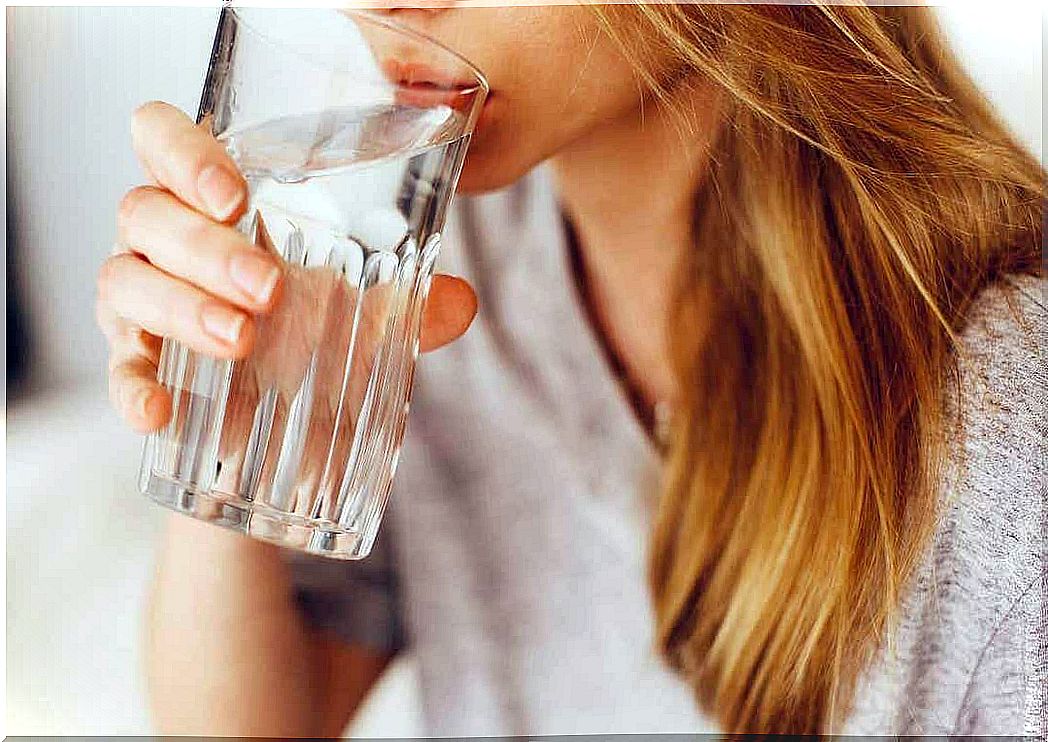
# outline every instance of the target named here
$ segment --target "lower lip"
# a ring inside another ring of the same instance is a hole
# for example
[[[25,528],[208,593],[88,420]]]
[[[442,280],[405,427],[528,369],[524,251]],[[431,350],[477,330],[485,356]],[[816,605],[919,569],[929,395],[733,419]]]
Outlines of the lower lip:
[[[460,90],[444,89],[421,85],[401,85],[395,88],[395,104],[424,108],[446,105],[460,111],[473,100],[472,96],[466,95]],[[479,115],[475,128],[478,132],[490,120],[493,97],[489,94],[486,98]]]
[[[458,110],[468,103],[469,97],[463,94],[462,90],[440,88],[423,85],[398,85],[395,90],[395,103],[419,107],[431,107],[441,105],[446,105]]]

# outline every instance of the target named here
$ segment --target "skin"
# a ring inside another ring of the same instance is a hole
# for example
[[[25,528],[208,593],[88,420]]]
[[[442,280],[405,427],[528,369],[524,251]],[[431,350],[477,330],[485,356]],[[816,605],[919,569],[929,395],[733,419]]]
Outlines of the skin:
[[[674,399],[674,383],[667,359],[664,332],[675,269],[680,254],[690,247],[690,198],[707,162],[708,146],[717,131],[719,98],[710,86],[693,82],[674,91],[670,104],[683,114],[692,134],[682,140],[669,114],[650,99],[631,63],[599,27],[591,9],[584,6],[402,9],[391,11],[393,18],[449,45],[483,70],[494,91],[471,145],[458,190],[469,194],[508,186],[542,160],[552,164],[562,206],[578,232],[596,323],[648,405]]]
[[[663,333],[675,260],[689,245],[688,197],[703,169],[717,102],[711,91],[692,85],[677,103],[694,113],[694,133],[683,142],[663,111],[644,97],[633,69],[583,6],[401,9],[382,11],[456,49],[484,71],[494,91],[460,177],[460,192],[477,193],[507,186],[543,160],[551,160],[563,208],[576,226],[598,327],[648,402],[672,400],[674,388]],[[170,517],[150,598],[147,646],[149,682],[158,732],[167,734],[309,736],[338,736],[391,658],[309,631],[289,601],[289,579],[276,548],[178,515]],[[295,295],[286,272],[230,227],[245,210],[245,185],[220,145],[179,110],[155,101],[138,108],[132,120],[132,144],[150,182],[126,194],[117,211],[120,251],[107,260],[98,274],[98,321],[110,343],[110,387],[113,404],[131,427],[143,433],[160,427],[171,415],[171,399],[155,380],[161,337],[172,337],[199,351],[218,357],[243,358],[253,347],[256,320]],[[439,348],[464,334],[476,312],[476,297],[467,283],[453,276],[436,276],[423,319],[422,351]],[[244,704],[244,698],[266,698],[266,704]],[[224,190],[217,171],[230,176]]]

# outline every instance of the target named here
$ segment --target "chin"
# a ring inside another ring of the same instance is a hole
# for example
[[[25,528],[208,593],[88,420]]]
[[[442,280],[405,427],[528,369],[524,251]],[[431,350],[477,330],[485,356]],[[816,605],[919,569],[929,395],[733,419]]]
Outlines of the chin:
[[[473,134],[455,192],[465,195],[477,195],[506,188],[514,183],[544,159],[541,140],[528,133],[530,127],[521,124],[520,117],[508,106],[506,100],[498,97],[490,97],[486,103],[484,110]]]
[[[468,163],[464,166],[459,179],[456,190],[457,195],[478,195],[497,190],[507,184],[502,184],[499,179],[491,177],[488,173],[479,173],[474,169],[469,168]]]
[[[503,156],[481,150],[475,150],[471,147],[463,166],[457,186],[456,193],[464,195],[482,194],[510,186],[538,163],[526,158]]]

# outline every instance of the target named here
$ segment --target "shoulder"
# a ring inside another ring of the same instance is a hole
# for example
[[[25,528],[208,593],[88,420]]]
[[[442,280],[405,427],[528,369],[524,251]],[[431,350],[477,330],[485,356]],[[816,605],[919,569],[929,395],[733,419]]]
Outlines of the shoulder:
[[[1028,730],[1046,661],[1045,576],[1048,563],[1048,349],[1048,280],[1035,277],[1010,277],[985,290],[971,307],[957,347],[958,382],[953,407],[956,433],[949,458],[943,511],[934,546],[929,591],[952,625],[951,655],[965,666],[967,679],[953,729],[964,732]]]
[[[893,723],[899,732],[927,734],[1022,734],[1041,707],[1038,700],[1048,660],[1044,574],[1048,551],[1048,381],[1044,344],[1048,326],[1045,279],[1012,278],[986,289],[972,305],[957,342],[957,383],[949,388],[950,433],[936,530],[903,602],[893,631],[894,651],[883,653],[857,706],[854,730],[880,730]]]
[[[993,397],[1001,397],[1002,392],[1044,390],[1048,384],[1048,350],[1044,347],[1048,334],[1048,278],[1021,276],[1007,278],[985,289],[970,308],[960,337],[958,358],[963,390],[994,391],[989,388],[995,384],[1004,384]],[[1033,396],[1027,392],[1022,398]]]
[[[1010,277],[985,290],[970,309],[958,348],[957,422],[960,433],[951,462],[954,478],[943,531],[939,535],[939,555],[951,553],[947,560],[965,589],[968,617],[982,624],[980,651],[959,717],[960,729],[994,728],[994,715],[1013,709],[1016,727],[1029,731],[1033,712],[1045,699],[1035,691],[1044,681],[1048,663],[1048,596],[1045,581],[1048,570],[1048,315],[1048,278],[1026,276]],[[1009,699],[1023,699],[1018,706],[1010,706]],[[1019,727],[1020,709],[1027,723]]]
[[[961,333],[957,349],[957,385],[952,391],[950,409],[964,454],[985,466],[969,473],[987,475],[998,481],[1013,482],[1022,473],[1041,476],[1028,482],[1045,482],[1044,458],[1048,451],[1048,335],[1048,280],[1036,277],[1013,277],[986,289],[972,305]]]
[[[985,290],[971,307],[957,347],[957,383],[951,402],[951,415],[955,423],[950,460],[957,503],[972,509],[972,517],[982,519],[982,532],[1002,531],[1012,534],[1033,553],[1043,555],[1045,544],[1044,519],[1048,489],[1048,351],[1044,342],[1048,336],[1048,279],[1027,277],[1011,277]]]
[[[1048,280],[1032,277],[1011,277],[985,290],[971,307],[957,347],[957,383],[950,398],[950,416],[953,422],[945,482],[944,522],[937,539],[940,556],[946,556],[973,579],[980,575],[986,600],[995,595],[1006,604],[1020,594],[1040,572],[1046,553],[1045,516],[1048,503],[1048,367],[1045,344],[1048,333]]]

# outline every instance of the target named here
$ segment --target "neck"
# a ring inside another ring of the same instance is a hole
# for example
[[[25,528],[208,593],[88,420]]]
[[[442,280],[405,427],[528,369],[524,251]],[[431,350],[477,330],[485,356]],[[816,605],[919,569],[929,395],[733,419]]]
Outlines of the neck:
[[[690,91],[688,100],[680,100],[691,131],[683,131],[666,109],[651,102],[623,119],[608,124],[560,152],[551,162],[561,202],[576,231],[592,312],[602,334],[646,405],[674,401],[675,388],[668,350],[668,324],[678,262],[683,252],[692,248],[693,197],[704,173],[717,119],[713,94]]]

